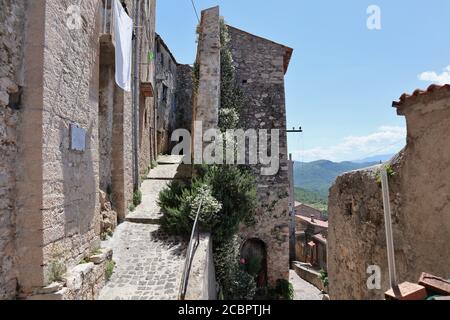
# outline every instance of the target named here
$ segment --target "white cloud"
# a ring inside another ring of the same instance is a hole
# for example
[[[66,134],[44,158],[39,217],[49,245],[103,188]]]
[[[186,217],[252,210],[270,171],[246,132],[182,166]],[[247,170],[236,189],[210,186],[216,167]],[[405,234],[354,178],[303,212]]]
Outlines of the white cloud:
[[[450,84],[450,66],[447,66],[442,73],[438,74],[437,72],[433,71],[427,71],[422,73],[418,75],[419,80],[436,83],[440,85],[449,84]]]
[[[406,127],[388,126],[382,126],[374,133],[364,136],[353,136],[345,137],[342,142],[334,146],[322,147],[318,147],[302,151],[297,151],[293,153],[294,160],[309,162],[324,159],[334,161],[342,161],[355,160],[377,155],[395,153],[399,151],[405,146],[406,140]]]

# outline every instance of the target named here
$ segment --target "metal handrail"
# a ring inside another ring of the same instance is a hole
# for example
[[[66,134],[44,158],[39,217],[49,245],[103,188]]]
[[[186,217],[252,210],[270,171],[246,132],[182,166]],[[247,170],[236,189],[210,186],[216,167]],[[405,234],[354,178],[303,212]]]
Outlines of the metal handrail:
[[[194,222],[192,231],[186,256],[185,264],[181,282],[179,296],[179,300],[185,300],[190,273],[191,268],[195,250],[196,250],[200,242],[199,218],[202,207],[203,201],[201,197],[199,206]]]

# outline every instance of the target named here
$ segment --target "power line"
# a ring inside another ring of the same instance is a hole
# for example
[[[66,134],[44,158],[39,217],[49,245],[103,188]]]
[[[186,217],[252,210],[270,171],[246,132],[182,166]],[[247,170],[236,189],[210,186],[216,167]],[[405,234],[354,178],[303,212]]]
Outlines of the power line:
[[[200,20],[197,9],[195,5],[194,0],[191,0],[191,3],[193,8],[198,21],[200,24]]]

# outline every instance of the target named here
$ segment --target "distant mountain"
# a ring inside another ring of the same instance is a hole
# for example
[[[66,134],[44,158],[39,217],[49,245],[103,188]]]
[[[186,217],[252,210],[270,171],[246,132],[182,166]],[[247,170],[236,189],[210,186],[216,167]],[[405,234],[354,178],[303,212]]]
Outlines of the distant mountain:
[[[299,162],[294,162],[294,181],[296,189],[296,200],[313,206],[322,211],[327,205],[329,189],[338,176],[346,172],[373,166],[374,165],[379,164],[379,161],[359,163],[353,162],[342,162],[338,163],[326,160],[321,160],[307,163]]]
[[[383,162],[390,161],[395,154],[387,154],[385,155],[377,155],[366,158],[359,160],[352,161],[352,162],[359,163],[366,163],[375,162],[379,163],[380,161]]]

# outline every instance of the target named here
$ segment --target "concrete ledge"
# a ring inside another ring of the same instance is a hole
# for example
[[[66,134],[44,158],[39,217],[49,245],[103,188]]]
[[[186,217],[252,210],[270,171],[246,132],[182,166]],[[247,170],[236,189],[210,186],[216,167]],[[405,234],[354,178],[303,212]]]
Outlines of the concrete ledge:
[[[216,300],[217,298],[216,283],[215,270],[213,258],[213,249],[212,238],[210,234],[202,234],[200,237],[200,242],[194,255],[185,300]]]
[[[295,272],[304,280],[308,282],[316,287],[320,290],[324,292],[327,292],[327,290],[324,286],[320,278],[320,273],[312,269],[311,269],[299,262],[294,262],[293,265]]]

